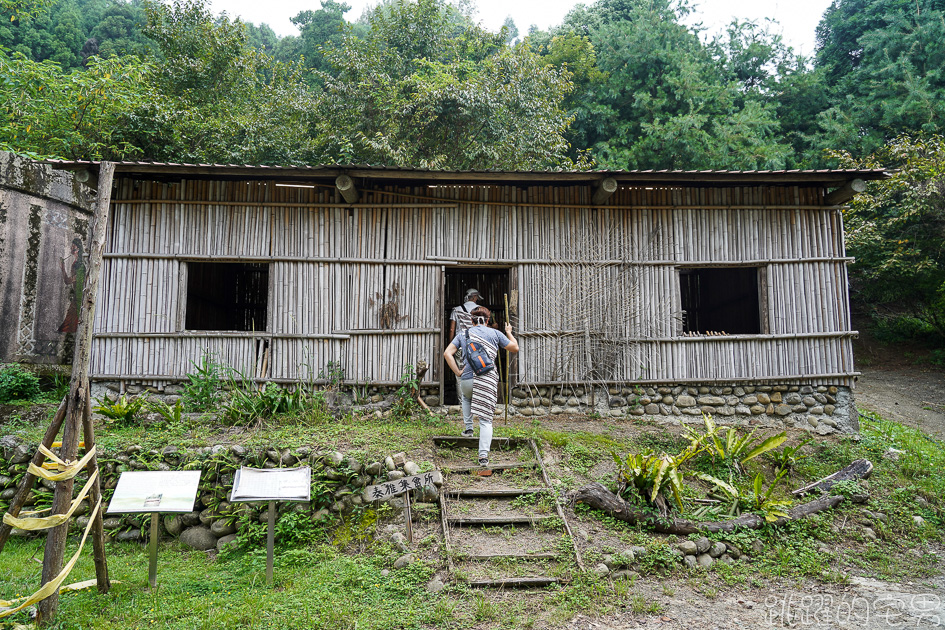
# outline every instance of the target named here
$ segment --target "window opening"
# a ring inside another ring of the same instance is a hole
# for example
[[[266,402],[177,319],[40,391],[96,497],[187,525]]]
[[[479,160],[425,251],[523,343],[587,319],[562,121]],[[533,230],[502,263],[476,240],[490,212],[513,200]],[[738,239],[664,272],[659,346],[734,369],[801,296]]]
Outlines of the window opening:
[[[187,300],[185,326],[186,330],[255,331],[267,331],[269,282],[269,265],[265,263],[242,263],[188,262]]]
[[[716,333],[735,334],[761,334],[759,299],[758,267],[727,267],[723,268],[707,268],[679,269],[683,317],[683,332],[702,334]]]

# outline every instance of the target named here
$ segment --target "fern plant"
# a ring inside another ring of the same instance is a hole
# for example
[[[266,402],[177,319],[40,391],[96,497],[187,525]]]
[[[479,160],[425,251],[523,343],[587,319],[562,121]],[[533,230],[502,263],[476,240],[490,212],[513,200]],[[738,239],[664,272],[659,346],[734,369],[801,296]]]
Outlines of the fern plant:
[[[768,523],[788,516],[786,510],[793,502],[773,498],[772,493],[783,477],[785,473],[778,474],[768,487],[764,489],[764,477],[759,472],[753,479],[749,491],[741,491],[734,485],[711,475],[697,472],[697,477],[713,485],[713,490],[709,492],[710,497],[720,501],[722,505],[722,514],[730,518],[738,517],[744,511],[750,511],[762,515]],[[703,515],[697,511],[696,516]]]
[[[129,399],[123,394],[114,400],[112,400],[106,395],[96,400],[97,404],[93,409],[96,412],[107,418],[120,424],[129,424],[133,423],[138,413],[145,405],[148,400],[144,397],[133,397]]]
[[[703,414],[703,419],[706,429],[706,433],[700,433],[688,427],[686,434],[691,443],[708,444],[708,450],[714,458],[719,458],[728,465],[730,469],[739,474],[743,473],[742,464],[752,459],[777,448],[788,439],[785,431],[760,441],[760,437],[756,438],[754,430],[746,435],[739,436],[735,428],[729,427],[724,434],[720,435],[718,427],[712,419],[711,415]]]
[[[690,445],[681,453],[674,455],[664,453],[656,454],[650,451],[637,454],[632,452],[621,458],[615,453],[613,455],[617,465],[618,494],[626,499],[634,500],[639,499],[657,508],[663,517],[670,511],[669,498],[673,499],[677,508],[682,509],[683,503],[682,494],[684,487],[684,473],[680,468],[708,447],[705,441],[700,439],[690,440]]]

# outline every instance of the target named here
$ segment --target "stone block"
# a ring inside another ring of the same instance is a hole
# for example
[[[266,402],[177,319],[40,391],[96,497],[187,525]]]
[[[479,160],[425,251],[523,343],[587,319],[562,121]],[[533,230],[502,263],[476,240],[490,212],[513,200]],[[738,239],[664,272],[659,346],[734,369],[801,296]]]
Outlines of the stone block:
[[[760,391],[757,395],[757,402],[764,405],[771,403],[770,396],[766,393]]]
[[[791,405],[784,404],[780,404],[774,409],[774,413],[779,416],[785,416],[789,415],[792,411]]]
[[[682,408],[687,408],[696,406],[696,399],[691,396],[687,395],[683,395],[678,397],[676,401],[676,406]]]
[[[205,551],[216,548],[217,538],[208,527],[197,526],[189,528],[182,533],[180,537],[181,542],[194,549],[201,551]]]

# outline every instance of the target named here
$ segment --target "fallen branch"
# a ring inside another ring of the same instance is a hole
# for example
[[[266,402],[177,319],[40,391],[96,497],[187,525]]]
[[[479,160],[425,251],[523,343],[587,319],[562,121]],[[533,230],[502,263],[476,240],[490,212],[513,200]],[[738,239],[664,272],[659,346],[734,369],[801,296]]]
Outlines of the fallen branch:
[[[645,525],[661,533],[683,535],[695,533],[732,532],[738,529],[759,529],[767,523],[764,518],[756,514],[746,514],[734,519],[720,522],[703,522],[674,518],[662,518],[657,515],[628,504],[622,498],[611,492],[603,485],[596,482],[576,490],[572,498],[572,503],[585,503],[591,507],[605,512],[617,519],[633,524]],[[790,520],[800,519],[837,506],[845,499],[841,496],[825,496],[788,510],[788,518],[783,517],[769,523],[773,525],[780,525]]]
[[[863,459],[858,459],[839,471],[801,488],[792,491],[792,495],[797,496],[816,490],[823,492],[829,491],[833,486],[843,481],[856,481],[860,479],[867,479],[872,474],[873,466],[869,460]]]

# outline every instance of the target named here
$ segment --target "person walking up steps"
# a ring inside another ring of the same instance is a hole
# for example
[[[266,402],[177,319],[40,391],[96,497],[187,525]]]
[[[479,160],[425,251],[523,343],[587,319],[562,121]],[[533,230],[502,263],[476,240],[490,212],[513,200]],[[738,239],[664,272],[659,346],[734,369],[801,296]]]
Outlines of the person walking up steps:
[[[478,461],[481,466],[488,468],[492,437],[492,422],[496,406],[499,380],[498,368],[494,368],[485,374],[477,375],[473,372],[470,362],[466,361],[462,370],[457,364],[455,356],[461,350],[464,357],[469,355],[468,342],[480,343],[494,363],[501,348],[513,353],[518,353],[520,347],[512,334],[512,328],[509,323],[505,323],[505,334],[488,327],[491,313],[486,307],[478,306],[471,313],[474,325],[462,333],[456,334],[444,353],[444,357],[450,368],[460,379],[460,394],[464,424],[463,436],[473,436],[473,416],[478,416],[480,431],[479,440]]]

